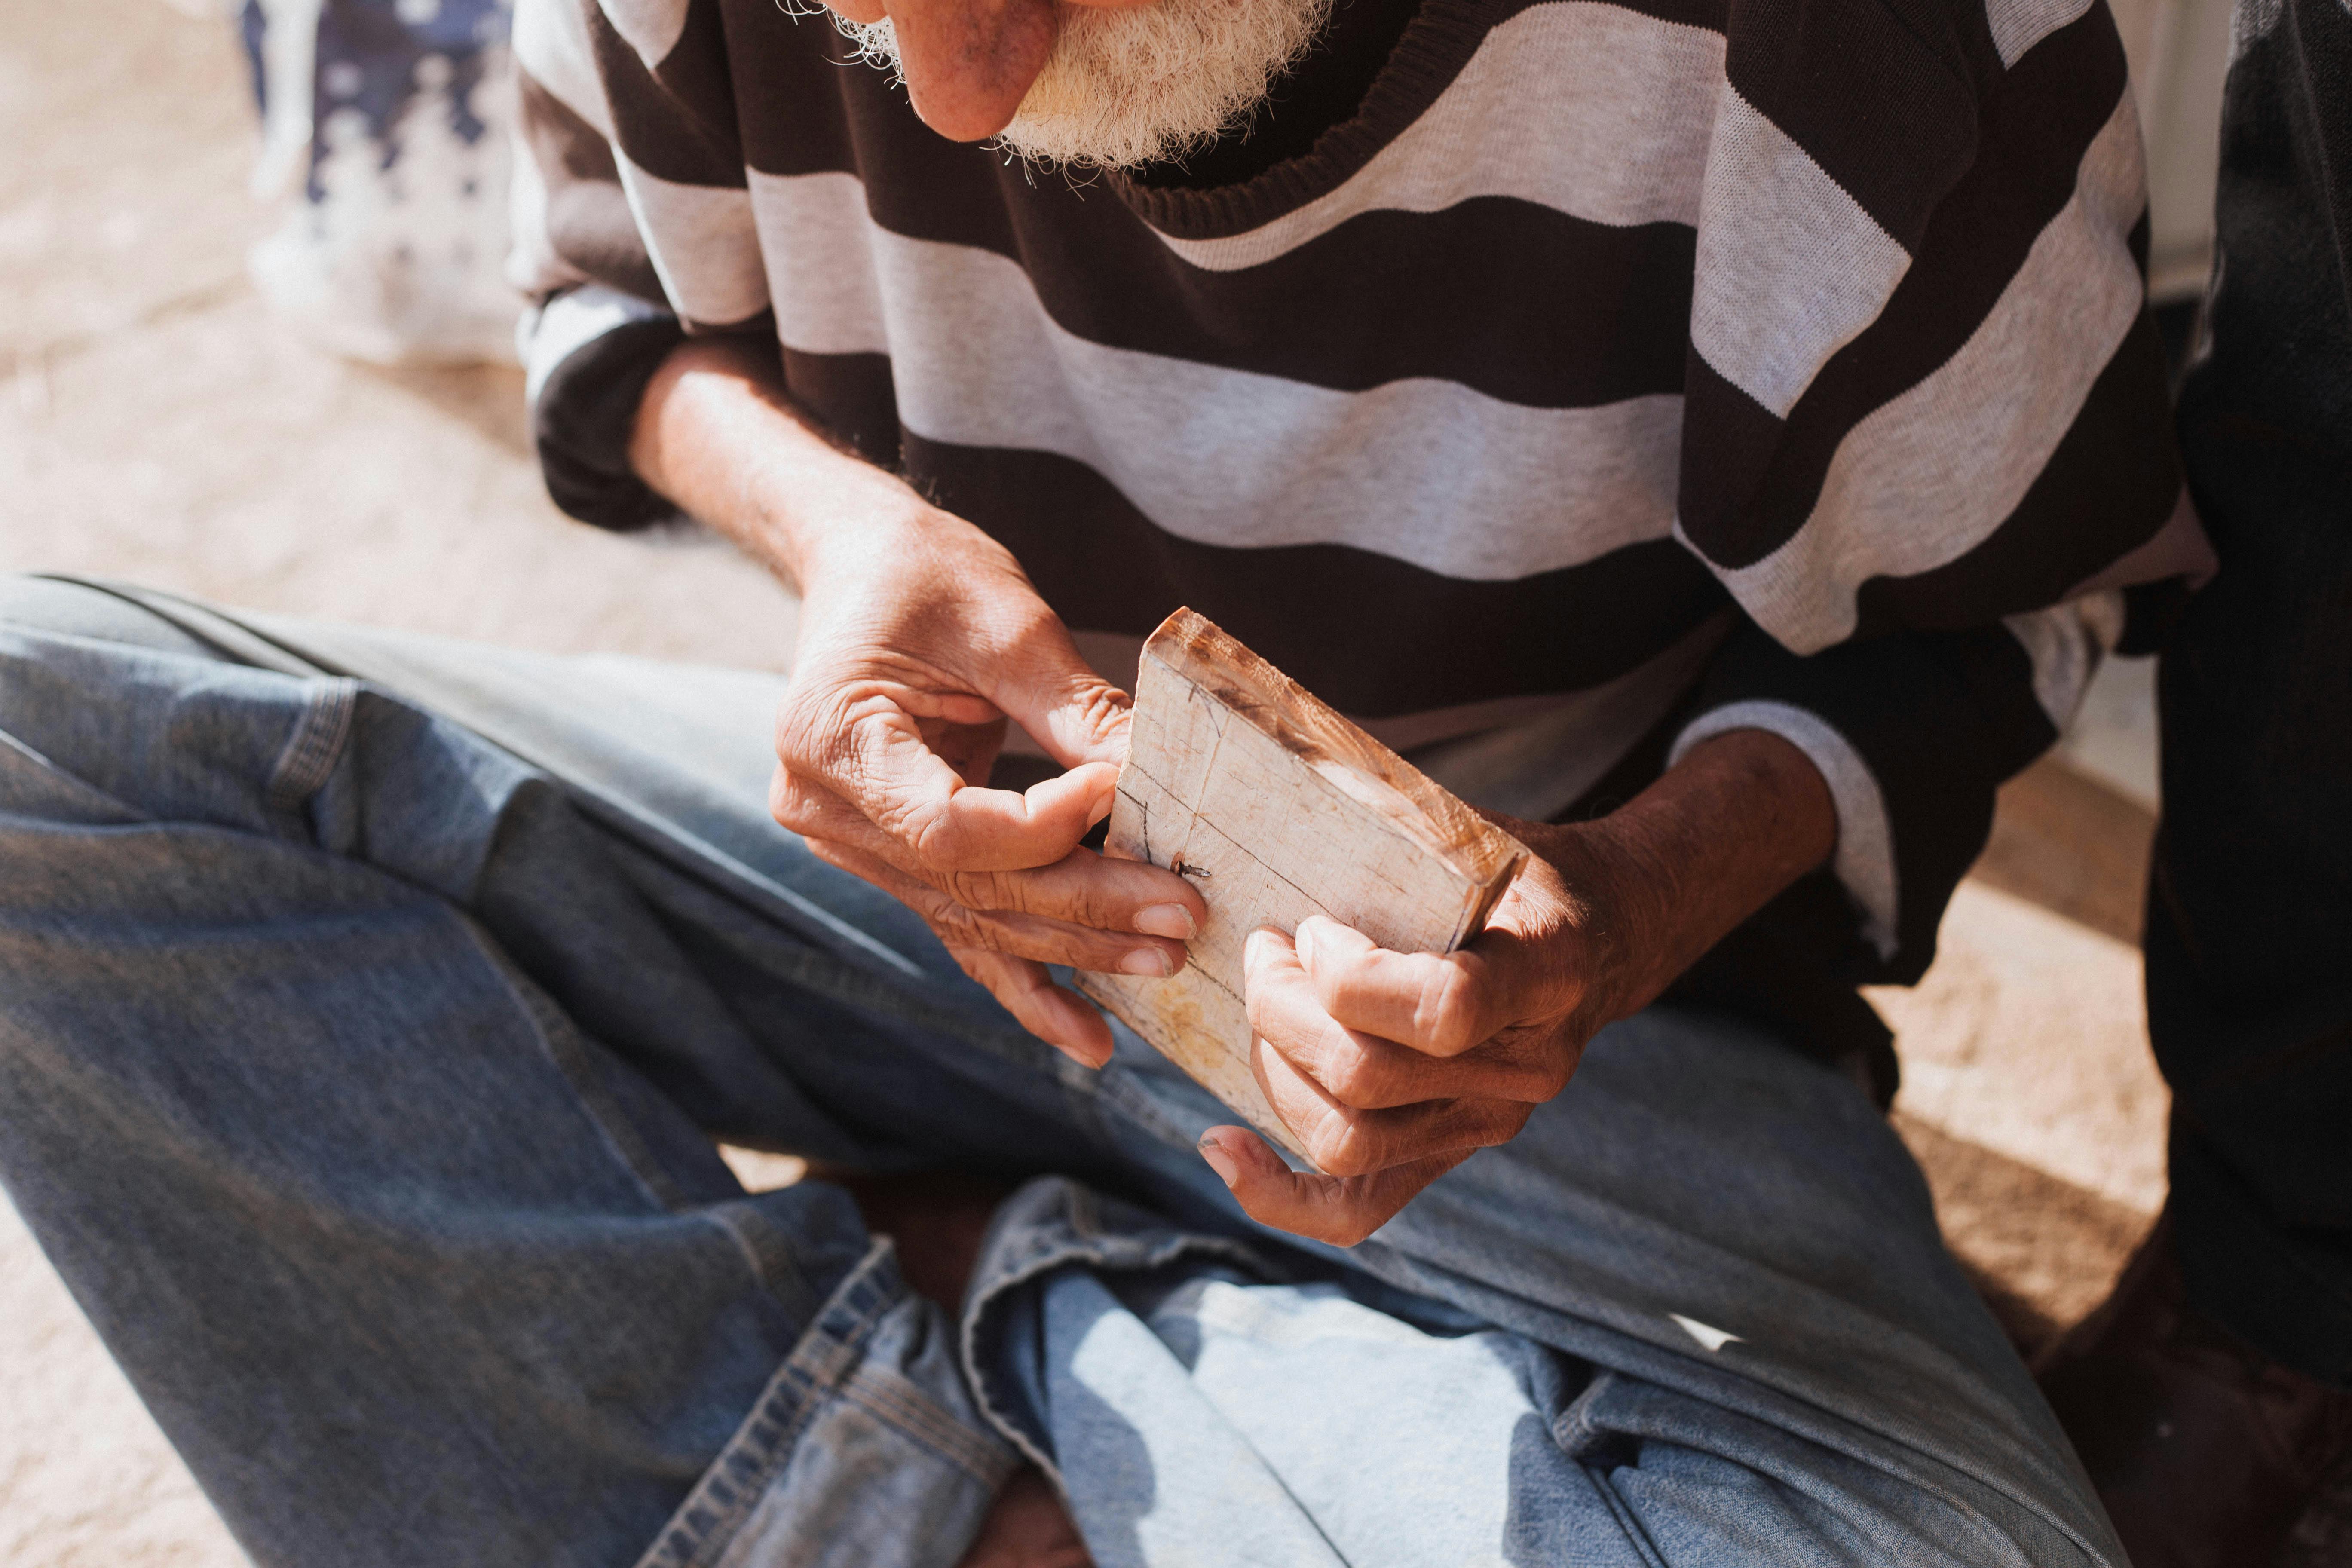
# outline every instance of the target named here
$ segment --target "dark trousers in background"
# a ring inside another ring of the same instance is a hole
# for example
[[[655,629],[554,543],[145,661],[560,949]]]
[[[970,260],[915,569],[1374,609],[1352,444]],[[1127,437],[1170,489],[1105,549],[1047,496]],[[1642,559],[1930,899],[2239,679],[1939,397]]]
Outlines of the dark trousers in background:
[[[2337,0],[2239,5],[2241,48],[2228,82],[2218,215],[2217,282],[2180,402],[2179,431],[2194,495],[2221,559],[2221,575],[2192,602],[2164,649],[2160,668],[2164,809],[2149,902],[2147,943],[2150,1022],[2158,1059],[2175,1094],[2170,1175],[2177,1243],[2193,1303],[2276,1359],[2318,1378],[2352,1386],[2352,14]]]

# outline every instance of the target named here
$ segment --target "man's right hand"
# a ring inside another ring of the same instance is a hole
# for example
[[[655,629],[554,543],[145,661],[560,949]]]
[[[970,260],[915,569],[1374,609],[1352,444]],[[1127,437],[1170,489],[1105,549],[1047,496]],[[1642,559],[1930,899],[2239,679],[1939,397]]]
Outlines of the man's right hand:
[[[1101,858],[1078,842],[1108,811],[1127,745],[1129,699],[1090,668],[1009,552],[972,525],[927,504],[904,481],[831,445],[783,392],[773,346],[726,336],[688,340],[657,371],[640,405],[629,451],[634,468],[661,495],[727,534],[802,591],[794,673],[777,719],[772,814],[827,861],[878,885],[923,916],[963,967],[1034,1033],[1090,1066],[1108,1058],[1111,1032],[1093,1007],[1049,981],[1046,963],[1129,973],[1173,974],[1206,907],[1184,879],[1141,863]],[[1067,771],[1021,794],[984,787],[1011,719]]]
[[[1144,863],[1104,858],[1078,842],[1108,812],[1128,740],[1130,700],[1083,661],[1067,633],[1003,546],[963,521],[929,508],[899,520],[868,519],[803,553],[802,618],[793,676],[777,717],[772,814],[824,860],[880,886],[923,916],[961,963],[1033,1032],[1091,1066],[1108,1058],[1111,1035],[1094,1008],[1048,980],[1046,963],[1134,974],[1174,974],[1206,910],[1186,879]],[[1011,720],[1030,733],[1066,771],[1020,794],[984,787]]]

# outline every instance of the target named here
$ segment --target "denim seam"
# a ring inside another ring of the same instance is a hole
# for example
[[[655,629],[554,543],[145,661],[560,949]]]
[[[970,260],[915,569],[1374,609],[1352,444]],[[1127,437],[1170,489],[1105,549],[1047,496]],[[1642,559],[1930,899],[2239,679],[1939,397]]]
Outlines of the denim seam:
[[[1585,1473],[1633,1549],[1651,1568],[1666,1568],[1663,1558],[1648,1538],[1644,1528],[1617,1490],[1604,1466],[1592,1462],[1591,1457],[1611,1439],[1630,1437],[1631,1434],[1595,1420],[1591,1409],[1600,1398],[1622,1382],[1619,1374],[1603,1367],[1551,1422],[1552,1438],[1562,1453]]]
[[[272,768],[266,796],[269,807],[283,811],[298,810],[326,784],[341,759],[351,735],[360,683],[345,678],[315,682],[308,704]]]
[[[887,1241],[877,1241],[821,1308],[798,1344],[784,1359],[735,1433],[641,1559],[636,1568],[707,1568],[740,1530],[824,1402],[888,1310],[907,1293],[897,1281],[893,1250]],[[897,1289],[885,1288],[884,1276],[890,1277]]]
[[[331,673],[311,658],[205,604],[106,578],[63,572],[35,574],[43,580],[65,584],[115,598],[162,620],[188,636],[216,649],[226,662],[305,679],[315,679]]]
[[[917,1386],[887,1369],[861,1363],[839,1384],[838,1394],[919,1441],[990,1489],[1000,1483],[1014,1466],[1011,1457],[925,1397]]]
[[[761,1284],[785,1306],[796,1321],[812,1318],[821,1303],[816,1289],[794,1256],[788,1239],[779,1235],[764,1215],[748,1198],[700,1207],[697,1215],[724,1230]]]
[[[1605,1426],[1591,1418],[1591,1408],[1606,1390],[1615,1387],[1619,1380],[1616,1373],[1605,1368],[1596,1370],[1589,1383],[1552,1422],[1554,1441],[1567,1456],[1580,1462],[1601,1442],[1618,1434],[1614,1428]]]
[[[50,786],[69,792],[89,805],[102,809],[115,819],[109,826],[142,826],[153,822],[152,815],[142,811],[66,769],[5,730],[0,727],[0,749],[23,759]],[[22,825],[29,820],[13,812],[4,812],[0,816]]]
[[[1649,1568],[1668,1568],[1666,1562],[1648,1535],[1647,1531],[1606,1472],[1592,1465],[1580,1465],[1623,1534],[1628,1543]]]
[[[829,1399],[845,1399],[866,1345],[887,1313],[907,1297],[889,1241],[876,1241],[837,1287],[776,1372],[734,1434],[639,1561],[636,1568],[711,1568],[756,1508]],[[937,1446],[867,1400],[856,1402],[895,1431],[933,1451]],[[956,1466],[993,1487],[1013,1465],[1005,1465],[992,1476]],[[957,1436],[971,1442],[970,1427],[957,1427]],[[935,1405],[927,1405],[926,1420],[940,1415]],[[940,1460],[955,1461],[955,1455],[940,1454]]]
[[[1940,1502],[1988,1537],[2006,1535],[2006,1528],[1962,1488],[1954,1487],[1939,1474],[1927,1471],[1906,1473],[1894,1468],[1872,1455],[1832,1448],[1884,1474],[1889,1474]],[[1611,1432],[1630,1441],[1652,1440],[1697,1451],[1710,1451],[1706,1436],[1682,1424],[1661,1418],[1652,1410],[1637,1408],[1624,1413]],[[1957,1466],[1949,1466],[1966,1479],[1999,1496],[2010,1496],[1988,1480]],[[2095,1561],[2099,1555],[2093,1546],[2059,1524],[2056,1528]],[[1761,1419],[1749,1412],[1735,1410],[1730,1413],[1733,1419],[1755,1421]],[[1816,1442],[1820,1439],[1800,1432],[1799,1436]],[[2032,1507],[2029,1500],[2010,1498]],[[2045,1512],[2036,1516],[2053,1523]],[[1781,1431],[1795,1430],[1784,1425]]]

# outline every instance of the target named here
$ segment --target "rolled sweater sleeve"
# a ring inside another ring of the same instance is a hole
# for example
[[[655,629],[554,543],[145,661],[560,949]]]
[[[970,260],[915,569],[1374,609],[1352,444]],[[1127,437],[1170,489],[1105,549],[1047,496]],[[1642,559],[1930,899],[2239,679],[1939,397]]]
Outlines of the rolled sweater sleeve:
[[[1937,927],[1954,888],[1987,842],[1997,787],[2054,743],[2123,622],[2122,595],[2109,591],[1992,626],[1950,631],[1912,632],[1844,644],[1801,658],[1750,624],[1733,635],[1704,679],[1696,708],[1672,744],[1670,762],[1706,739],[1738,729],[1760,729],[1784,737],[1812,762],[1829,787],[1837,813],[1837,844],[1830,868],[1853,906],[1861,948],[1857,978],[1883,982],[1916,981],[1933,956]]]
[[[645,300],[592,282],[554,295],[523,319],[519,343],[527,371],[526,394],[531,437],[550,496],[560,509],[575,519],[609,529],[628,530],[669,518],[676,510],[638,479],[629,463],[628,449],[636,412],[654,373],[685,335],[675,316]]]
[[[595,525],[626,530],[672,516],[673,509],[635,476],[626,455],[636,411],[655,370],[688,332],[742,331],[765,320],[765,289],[744,284],[758,274],[758,247],[736,209],[746,206],[741,160],[721,115],[724,96],[682,92],[621,33],[593,0],[519,0],[514,23],[520,144],[515,176],[509,279],[533,303],[519,328],[532,436],[550,495],[565,513]],[[696,82],[711,76],[710,62],[698,58],[671,69]],[[667,40],[672,55],[716,47],[700,36]]]

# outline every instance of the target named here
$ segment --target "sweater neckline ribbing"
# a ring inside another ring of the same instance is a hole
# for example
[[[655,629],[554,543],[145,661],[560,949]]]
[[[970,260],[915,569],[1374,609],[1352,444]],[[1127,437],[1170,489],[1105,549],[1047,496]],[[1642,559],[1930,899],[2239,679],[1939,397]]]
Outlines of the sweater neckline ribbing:
[[[1145,185],[1122,170],[1107,174],[1103,185],[1151,226],[1178,239],[1222,238],[1264,226],[1329,193],[1350,178],[1434,102],[1497,22],[1522,5],[1486,0],[1423,0],[1419,10],[1372,80],[1356,113],[1325,131],[1309,150],[1232,185],[1203,189]]]

